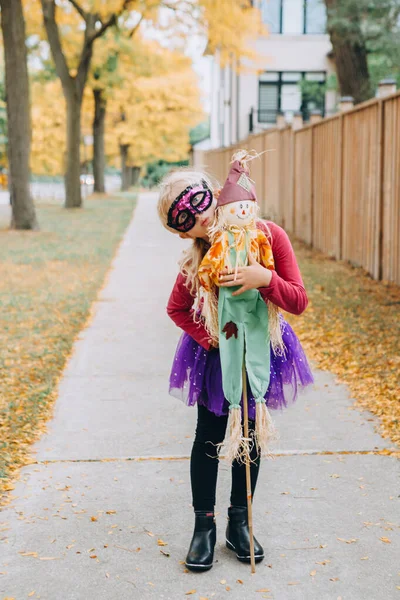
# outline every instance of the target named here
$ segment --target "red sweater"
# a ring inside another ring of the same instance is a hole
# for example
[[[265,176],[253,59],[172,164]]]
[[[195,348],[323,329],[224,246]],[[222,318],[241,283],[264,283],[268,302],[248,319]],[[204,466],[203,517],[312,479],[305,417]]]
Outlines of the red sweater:
[[[274,258],[275,266],[270,283],[267,287],[259,288],[261,295],[265,301],[269,300],[287,312],[298,315],[304,311],[308,304],[308,300],[294,252],[290,241],[285,231],[279,226],[271,221],[258,221],[256,225],[268,235],[265,223],[267,223],[272,235],[271,245]],[[196,341],[208,351],[211,347],[208,334],[203,324],[193,322],[193,306],[195,298],[185,284],[185,276],[179,273],[168,302],[167,309],[168,314],[175,324],[186,332]]]

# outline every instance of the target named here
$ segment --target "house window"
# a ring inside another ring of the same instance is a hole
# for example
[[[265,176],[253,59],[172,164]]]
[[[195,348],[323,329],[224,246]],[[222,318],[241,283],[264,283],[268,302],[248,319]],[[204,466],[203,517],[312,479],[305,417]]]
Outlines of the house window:
[[[283,112],[289,121],[295,111],[302,111],[304,121],[308,121],[311,109],[320,109],[324,115],[325,107],[325,90],[326,74],[322,72],[266,72],[261,75],[259,79],[259,102],[257,118],[259,123],[275,123],[278,112]]]
[[[323,0],[261,0],[260,7],[261,9],[263,22],[267,25],[271,33],[290,34],[317,34],[326,32],[326,8]]]

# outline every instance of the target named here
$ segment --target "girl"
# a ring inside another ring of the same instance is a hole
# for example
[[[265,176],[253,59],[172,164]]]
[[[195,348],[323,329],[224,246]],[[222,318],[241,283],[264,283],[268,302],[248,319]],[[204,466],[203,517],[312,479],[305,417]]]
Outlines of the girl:
[[[180,263],[180,270],[168,302],[167,312],[176,325],[183,329],[173,363],[170,379],[170,394],[180,398],[189,406],[197,404],[197,424],[190,462],[190,474],[195,523],[193,535],[185,563],[189,570],[202,571],[212,568],[216,535],[216,529],[214,512],[218,466],[218,445],[224,440],[228,419],[229,405],[222,392],[222,377],[218,343],[212,340],[201,316],[202,302],[197,270],[210,245],[210,235],[214,221],[219,186],[206,173],[188,169],[181,169],[167,174],[160,184],[158,211],[162,223],[167,229],[183,238],[193,240],[191,247],[185,252]],[[240,267],[235,282],[233,273],[222,273],[219,282],[220,286],[241,286],[234,294],[238,295],[249,289],[258,289],[264,301],[270,302],[292,314],[300,314],[307,308],[308,300],[290,240],[283,229],[271,221],[257,220],[257,227],[267,235],[274,256],[275,270],[267,269],[250,258],[248,267]],[[271,352],[270,384],[265,399],[269,409],[282,409],[296,400],[298,391],[313,382],[311,371],[300,343],[289,324],[280,316],[282,336],[286,349],[286,356],[277,356]],[[242,562],[250,562],[250,537],[248,528],[245,465],[235,459],[232,464],[232,483],[226,533],[226,544]],[[260,466],[260,456],[255,443],[250,452],[251,487],[253,499]],[[249,430],[254,431],[255,401],[248,386],[248,402]],[[264,557],[263,548],[254,536],[255,561],[260,562]]]

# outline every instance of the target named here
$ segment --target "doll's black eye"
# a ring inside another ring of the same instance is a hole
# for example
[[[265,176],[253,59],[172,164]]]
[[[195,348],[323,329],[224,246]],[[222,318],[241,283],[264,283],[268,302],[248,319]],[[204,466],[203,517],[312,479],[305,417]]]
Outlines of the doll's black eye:
[[[240,204],[240,209],[243,209],[243,204]]]

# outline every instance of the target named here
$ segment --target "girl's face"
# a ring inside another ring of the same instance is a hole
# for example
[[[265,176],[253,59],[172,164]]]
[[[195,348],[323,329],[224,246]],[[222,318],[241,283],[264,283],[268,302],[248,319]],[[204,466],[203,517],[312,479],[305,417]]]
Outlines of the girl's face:
[[[209,228],[213,222],[217,203],[217,200],[214,196],[211,206],[205,211],[196,215],[195,220],[195,224],[189,231],[185,232],[179,232],[179,237],[183,239],[193,239],[200,238],[209,241],[208,232]]]

